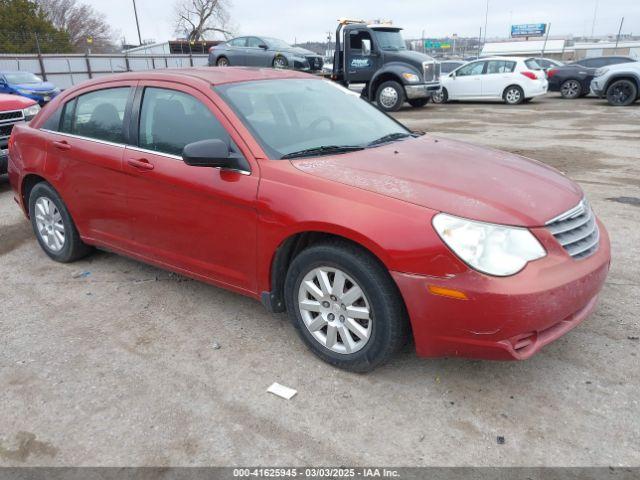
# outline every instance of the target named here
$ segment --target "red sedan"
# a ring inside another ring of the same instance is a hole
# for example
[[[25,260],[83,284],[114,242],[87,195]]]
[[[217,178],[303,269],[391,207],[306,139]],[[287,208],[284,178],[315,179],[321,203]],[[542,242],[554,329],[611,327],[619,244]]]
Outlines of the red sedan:
[[[391,357],[412,334],[419,356],[464,356],[492,359],[526,359],[580,322],[593,311],[611,262],[608,234],[591,209],[578,185],[542,163],[502,152],[414,133],[351,92],[328,81],[295,72],[239,68],[208,68],[121,74],[84,83],[57,96],[30,124],[15,126],[10,143],[9,175],[17,203],[23,208],[45,253],[55,260],[68,263],[85,255],[94,247],[114,251],[261,300],[270,311],[287,311],[301,337],[314,353],[331,364],[355,371],[369,371]]]

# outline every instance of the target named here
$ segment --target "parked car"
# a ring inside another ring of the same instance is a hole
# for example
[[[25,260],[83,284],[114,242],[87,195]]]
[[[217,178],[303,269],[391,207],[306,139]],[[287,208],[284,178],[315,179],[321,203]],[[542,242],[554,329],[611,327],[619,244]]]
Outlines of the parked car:
[[[226,67],[231,66],[242,66],[284,68],[306,71],[318,71],[323,69],[323,57],[311,51],[298,47],[294,47],[279,39],[267,37],[246,36],[233,39],[210,48],[208,64],[212,66]]]
[[[88,254],[95,245],[261,300],[270,311],[287,311],[300,336],[315,354],[332,365],[356,371],[368,371],[392,357],[411,333],[420,356],[463,356],[494,359],[525,359],[578,324],[593,311],[610,265],[610,244],[606,230],[594,214],[578,185],[552,168],[520,156],[424,134],[415,134],[356,94],[326,79],[288,70],[199,68],[122,74],[96,79],[66,90],[28,124],[15,126],[10,147],[9,178],[19,203],[32,224],[36,238],[46,254],[58,262],[70,262]]]
[[[460,60],[445,60],[440,62],[440,74],[443,75],[448,74],[459,67],[467,63],[466,61]]]
[[[433,103],[444,103],[451,100],[491,100],[501,100],[508,104],[513,105],[529,101],[536,96],[544,95],[547,91],[547,81],[544,74],[534,60],[516,57],[493,57],[470,62],[458,68],[449,74],[441,77],[442,90],[432,97]]]
[[[13,128],[16,124],[31,120],[40,111],[40,107],[36,101],[26,98],[18,96],[4,94],[0,94],[0,175],[7,173],[8,153],[8,145],[10,136]]]
[[[42,106],[61,92],[51,82],[45,82],[37,76],[29,72],[17,71],[5,71],[0,73],[0,93],[20,95],[34,100]]]
[[[598,69],[594,74],[594,78],[591,83],[591,90],[597,97],[606,98],[610,105],[615,106],[629,106],[640,98],[640,62],[634,62],[615,65]]]
[[[590,85],[596,70],[603,67],[623,63],[634,62],[635,60],[629,57],[621,56],[606,56],[604,57],[598,57],[586,58],[563,66],[550,69],[547,73],[550,91],[560,92],[562,97],[568,99],[574,99],[586,96],[590,91]]]

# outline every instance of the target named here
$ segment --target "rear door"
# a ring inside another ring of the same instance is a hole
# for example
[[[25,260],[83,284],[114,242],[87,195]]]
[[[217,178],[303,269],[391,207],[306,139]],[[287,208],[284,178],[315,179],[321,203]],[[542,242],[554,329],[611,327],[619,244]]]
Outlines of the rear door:
[[[455,76],[447,85],[448,97],[453,100],[457,99],[474,98],[482,98],[482,76],[486,65],[486,61],[475,61],[463,66],[455,71]]]
[[[231,40],[228,44],[228,48],[227,55],[231,66],[246,66],[248,61],[247,57],[246,46],[246,37],[242,37]]]
[[[516,66],[516,62],[507,60],[488,60],[485,73],[480,76],[481,82],[482,96],[486,98],[501,98],[506,87],[515,83],[513,73]]]
[[[107,86],[93,86],[67,101],[62,107],[57,124],[48,124],[43,129],[48,141],[46,169],[50,175],[56,175],[56,187],[67,205],[82,236],[105,244],[124,248],[129,241],[130,234],[126,202],[125,175],[122,162],[127,136],[129,118],[136,82],[111,82]]]
[[[246,292],[255,292],[256,244],[257,214],[255,205],[259,178],[257,165],[229,122],[215,106],[211,99],[199,91],[183,85],[161,82],[141,82],[136,96],[132,126],[132,137],[137,137],[135,143],[126,148],[124,166],[127,176],[128,208],[136,250],[149,260]],[[180,155],[185,144],[207,139],[221,139],[246,158],[251,167],[242,172],[191,166],[184,163]]]

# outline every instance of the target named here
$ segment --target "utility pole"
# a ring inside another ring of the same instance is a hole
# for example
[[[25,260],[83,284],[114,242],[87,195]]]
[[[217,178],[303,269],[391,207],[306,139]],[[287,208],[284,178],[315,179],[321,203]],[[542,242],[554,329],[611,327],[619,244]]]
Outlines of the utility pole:
[[[597,14],[598,6],[598,0],[595,0],[595,3],[594,12],[592,25],[591,34],[592,39],[594,36],[595,27]]]
[[[551,23],[547,24],[547,30],[543,46],[541,54],[541,58],[542,56],[544,59],[544,54],[546,49],[547,43],[549,36],[551,25]]]
[[[484,42],[482,43],[486,43],[487,28],[488,20],[489,1],[490,0],[486,0],[485,22],[484,31]]]
[[[136,4],[135,0],[133,0],[134,15],[135,17],[136,24],[139,41],[139,45],[142,45],[142,41],[141,36],[139,23],[137,11]]]
[[[482,27],[480,27],[480,31],[478,40],[477,59],[481,58],[480,57],[481,48],[482,38]]]
[[[421,38],[422,42],[422,47],[423,53],[427,54],[426,53],[425,36],[425,30],[422,30],[422,34]]]
[[[614,50],[614,54],[617,53],[617,50],[621,34],[621,32],[624,20],[624,17],[622,17],[617,37],[616,38],[616,42]]]

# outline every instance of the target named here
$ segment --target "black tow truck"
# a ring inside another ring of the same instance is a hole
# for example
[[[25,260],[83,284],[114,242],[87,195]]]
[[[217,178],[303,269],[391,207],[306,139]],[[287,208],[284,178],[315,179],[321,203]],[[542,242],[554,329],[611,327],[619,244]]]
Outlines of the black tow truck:
[[[333,68],[331,78],[347,87],[351,84],[365,84],[362,95],[366,98],[377,103],[379,108],[385,111],[398,111],[406,100],[412,107],[424,107],[433,94],[441,89],[439,78],[440,65],[436,60],[429,56],[419,52],[408,50],[401,34],[401,28],[388,23],[372,24],[358,20],[340,19],[336,32]]]

